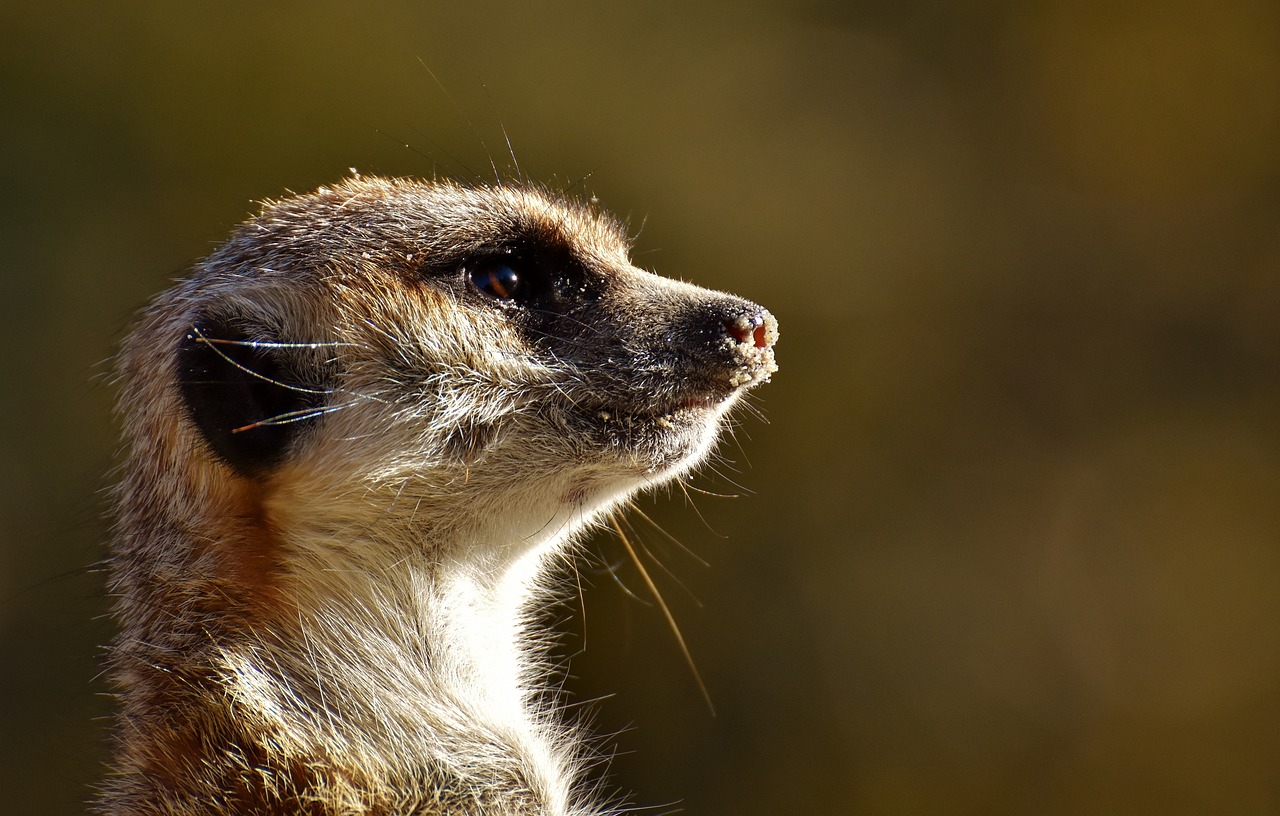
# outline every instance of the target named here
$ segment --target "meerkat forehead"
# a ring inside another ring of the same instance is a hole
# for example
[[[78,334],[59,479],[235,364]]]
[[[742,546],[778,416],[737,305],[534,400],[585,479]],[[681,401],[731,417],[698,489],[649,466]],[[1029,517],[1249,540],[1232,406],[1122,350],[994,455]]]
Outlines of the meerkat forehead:
[[[260,214],[245,224],[210,261],[210,265],[233,263],[271,264],[278,268],[312,267],[332,257],[356,256],[363,266],[418,271],[423,263],[442,268],[470,256],[521,247],[563,251],[589,263],[608,266],[627,263],[630,243],[621,224],[607,212],[532,184],[513,184],[467,187],[454,182],[352,177],[340,183],[287,199],[265,202]]]

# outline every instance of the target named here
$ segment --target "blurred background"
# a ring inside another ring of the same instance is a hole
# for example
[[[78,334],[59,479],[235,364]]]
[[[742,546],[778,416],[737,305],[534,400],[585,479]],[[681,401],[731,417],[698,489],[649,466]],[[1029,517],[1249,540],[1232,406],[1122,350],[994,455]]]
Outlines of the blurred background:
[[[711,717],[672,636],[619,543],[602,535],[562,611],[571,701],[595,700],[596,727],[612,736],[611,783],[638,803],[696,814],[891,814],[1278,813],[1280,802],[1280,7],[1269,0],[799,0],[630,4],[368,2],[45,2],[0,4],[0,364],[8,396],[0,403],[0,795],[9,814],[76,814],[102,768],[110,704],[96,666],[112,628],[97,563],[106,537],[103,492],[116,461],[108,360],[132,314],[255,209],[254,201],[331,182],[350,172],[488,179],[512,172],[503,126],[528,177],[592,193],[639,230],[635,259],[644,267],[757,299],[780,318],[779,373],[754,401],[714,468],[641,507],[697,557],[632,517],[717,708]]]

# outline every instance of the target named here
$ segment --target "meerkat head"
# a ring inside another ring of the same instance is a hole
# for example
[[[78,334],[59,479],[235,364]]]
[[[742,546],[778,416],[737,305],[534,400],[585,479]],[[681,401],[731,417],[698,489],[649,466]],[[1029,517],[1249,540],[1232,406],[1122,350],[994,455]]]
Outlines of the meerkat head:
[[[462,187],[452,183],[352,178],[336,186],[268,205],[161,302],[127,344],[125,369],[134,381],[126,409],[140,415],[134,438],[161,439],[194,486],[233,482],[257,486],[269,511],[288,514],[288,523],[390,529],[411,535],[416,524],[429,524],[431,541],[534,541],[589,516],[637,489],[664,482],[696,464],[710,449],[727,408],[774,371],[775,319],[746,300],[646,273],[630,263],[626,237],[614,221],[584,206],[527,186]],[[157,360],[175,374],[168,389],[154,383]]]

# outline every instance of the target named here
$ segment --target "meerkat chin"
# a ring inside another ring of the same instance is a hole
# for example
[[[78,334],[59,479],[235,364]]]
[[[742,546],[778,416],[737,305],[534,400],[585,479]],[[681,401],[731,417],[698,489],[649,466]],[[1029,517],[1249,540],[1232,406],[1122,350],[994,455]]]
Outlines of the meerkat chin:
[[[484,814],[592,814],[609,812],[584,790],[582,741],[537,692],[543,644],[527,620],[546,571],[583,528],[626,497],[686,472],[706,455],[734,401],[775,372],[776,321],[765,309],[737,297],[658,277],[633,267],[623,231],[606,215],[540,188],[357,178],[265,206],[184,280],[154,302],[123,344],[120,408],[128,456],[117,495],[110,584],[121,629],[109,659],[122,704],[113,769],[98,806],[109,816]]]

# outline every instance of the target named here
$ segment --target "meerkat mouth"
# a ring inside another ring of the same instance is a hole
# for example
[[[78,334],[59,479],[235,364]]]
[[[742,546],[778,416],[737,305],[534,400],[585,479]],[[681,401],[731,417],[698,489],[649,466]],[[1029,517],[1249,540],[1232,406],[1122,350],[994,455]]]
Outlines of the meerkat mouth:
[[[690,395],[648,406],[610,404],[594,406],[586,411],[593,418],[605,423],[642,424],[655,424],[660,426],[679,420],[699,420],[732,402],[743,389],[734,389],[724,394],[700,394]]]
[[[721,417],[744,389],[732,389],[726,394],[690,394],[671,400],[645,405],[599,405],[581,412],[579,421],[587,439],[591,439],[603,451],[624,452],[630,460],[648,463],[652,467],[668,467],[685,460],[703,448],[715,434]]]

